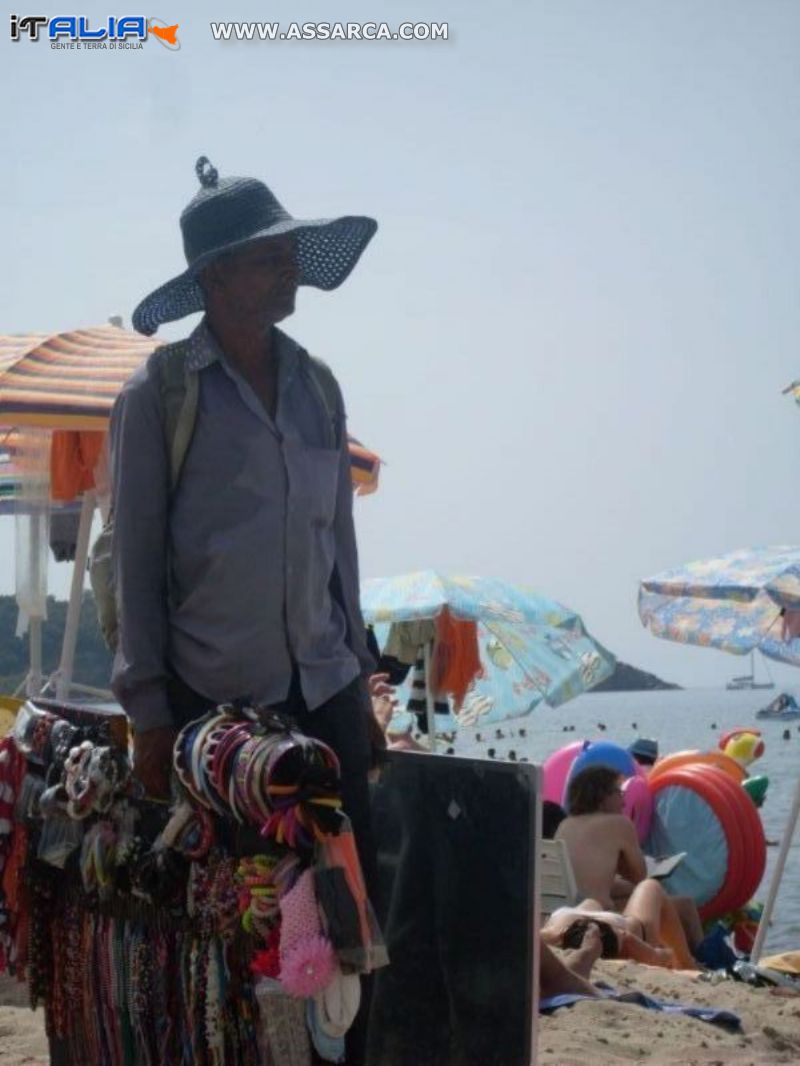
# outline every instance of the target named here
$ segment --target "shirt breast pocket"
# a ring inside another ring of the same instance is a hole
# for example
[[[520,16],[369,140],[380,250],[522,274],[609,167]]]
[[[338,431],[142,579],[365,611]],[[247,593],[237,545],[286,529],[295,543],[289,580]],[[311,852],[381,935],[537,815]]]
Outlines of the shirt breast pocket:
[[[290,504],[294,503],[298,508],[299,516],[314,526],[328,528],[333,524],[336,508],[339,467],[339,450],[330,448],[314,447],[303,444],[292,449],[292,460],[289,472],[290,486]]]

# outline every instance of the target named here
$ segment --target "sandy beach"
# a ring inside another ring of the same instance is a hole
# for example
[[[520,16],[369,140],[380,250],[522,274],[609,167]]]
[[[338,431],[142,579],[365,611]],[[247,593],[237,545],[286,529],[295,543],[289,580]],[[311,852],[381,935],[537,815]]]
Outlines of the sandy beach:
[[[596,965],[592,975],[622,991],[639,990],[654,997],[696,1006],[711,1006],[732,1011],[742,1018],[742,1032],[733,1034],[720,1027],[684,1016],[668,1015],[632,1005],[609,1002],[582,1002],[540,1019],[539,1066],[568,1066],[645,1061],[665,1066],[672,1064],[683,1066],[721,1066],[733,1063],[743,1066],[797,1062],[800,1057],[800,994],[777,995],[767,988],[756,989],[727,979],[714,984],[692,973],[668,971],[625,962],[602,961]]]
[[[622,990],[638,989],[656,997],[735,1011],[742,1018],[743,1032],[731,1034],[720,1027],[686,1017],[666,1015],[631,1005],[602,1001],[581,1003],[540,1019],[539,1066],[579,1066],[646,1061],[664,1066],[729,1066],[771,1066],[800,1060],[800,995],[776,993],[727,980],[714,984],[689,973],[675,973],[629,963],[605,961],[596,965],[595,976]],[[0,1062],[5,1066],[18,1066],[48,1063],[42,1011],[32,1012],[26,1006],[26,988],[0,976]]]
[[[27,987],[6,975],[0,975],[0,1063],[17,1066],[33,1064],[43,1064],[49,1061],[47,1042],[44,1029],[44,1016],[41,1010],[33,1012],[29,1009]]]

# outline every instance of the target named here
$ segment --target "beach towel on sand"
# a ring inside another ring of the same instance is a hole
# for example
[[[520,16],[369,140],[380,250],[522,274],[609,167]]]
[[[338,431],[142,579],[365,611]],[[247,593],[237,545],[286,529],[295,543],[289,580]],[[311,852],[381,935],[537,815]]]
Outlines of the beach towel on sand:
[[[738,1031],[741,1027],[741,1019],[733,1012],[706,1007],[693,1006],[656,999],[640,992],[617,993],[606,986],[598,986],[604,998],[624,1003],[631,1003],[649,1009],[667,1013],[677,1013],[722,1026],[730,1031]],[[593,997],[576,994],[564,994],[540,999],[540,1013],[552,1013],[561,1007],[570,1006],[581,1000],[593,1001]]]

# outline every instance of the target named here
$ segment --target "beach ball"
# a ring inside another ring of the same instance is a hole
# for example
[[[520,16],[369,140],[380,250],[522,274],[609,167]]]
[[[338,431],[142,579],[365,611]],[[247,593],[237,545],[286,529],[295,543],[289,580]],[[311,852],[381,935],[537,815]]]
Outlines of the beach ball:
[[[632,755],[624,748],[611,742],[603,741],[592,742],[584,741],[583,748],[572,763],[565,783],[562,801],[562,806],[569,812],[569,807],[567,799],[570,781],[579,773],[591,767],[602,766],[607,767],[615,771],[623,777],[631,777],[637,774],[637,764]]]
[[[573,762],[584,747],[584,741],[580,740],[571,743],[553,753],[545,759],[542,767],[543,775],[543,799],[562,805],[567,778]]]
[[[573,777],[585,769],[596,766],[604,766],[616,771],[625,778],[635,775],[637,771],[637,764],[632,755],[624,748],[609,741],[598,741],[596,742],[585,742],[584,749],[577,757],[572,764],[569,777]]]
[[[642,767],[637,767],[637,774],[628,778],[623,784],[624,813],[633,821],[639,843],[643,843],[649,834],[653,815],[653,797],[648,784],[647,774]]]

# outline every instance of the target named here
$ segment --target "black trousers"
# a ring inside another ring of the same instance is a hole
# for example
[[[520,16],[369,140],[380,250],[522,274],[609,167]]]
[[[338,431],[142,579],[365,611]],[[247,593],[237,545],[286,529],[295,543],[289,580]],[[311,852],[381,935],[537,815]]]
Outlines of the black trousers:
[[[377,883],[376,851],[372,827],[368,778],[372,757],[368,718],[371,711],[370,700],[365,681],[358,677],[318,708],[309,710],[303,697],[298,675],[295,670],[287,699],[270,709],[294,717],[301,732],[322,741],[334,750],[340,762],[343,809],[350,819],[369,895],[373,899]],[[168,699],[178,727],[210,710],[214,702],[200,696],[181,680],[174,677],[168,684]],[[366,1034],[371,985],[370,978],[362,978],[362,1004],[356,1019],[347,1036],[347,1066],[361,1066],[366,1060]]]

